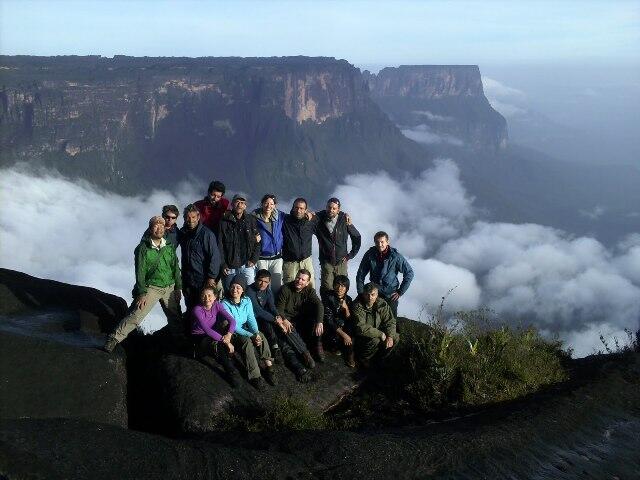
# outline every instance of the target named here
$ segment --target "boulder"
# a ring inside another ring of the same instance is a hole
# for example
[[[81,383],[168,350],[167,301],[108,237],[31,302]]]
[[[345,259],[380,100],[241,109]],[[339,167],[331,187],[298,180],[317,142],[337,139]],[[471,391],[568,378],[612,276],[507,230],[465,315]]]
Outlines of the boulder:
[[[110,329],[126,311],[126,303],[120,298],[89,288],[40,279],[15,271],[0,269],[0,350],[2,357],[0,364],[0,418],[50,418],[57,417],[85,419],[122,426],[127,426],[127,373],[121,347],[116,355],[109,355],[96,348],[104,343],[104,335],[100,332]]]
[[[214,431],[220,428],[220,416],[230,411],[237,412],[258,412],[267,407],[271,402],[284,397],[294,397],[302,400],[315,410],[325,411],[354,390],[362,382],[362,377],[345,365],[341,357],[327,352],[325,364],[318,364],[312,372],[315,381],[304,384],[297,381],[293,373],[280,363],[274,366],[277,377],[277,386],[267,386],[264,392],[259,392],[251,386],[244,376],[237,388],[232,388],[225,378],[222,368],[214,359],[207,357],[200,361],[190,357],[170,354],[163,357],[160,362],[158,376],[163,389],[163,402],[168,416],[174,428],[183,433],[198,433]]]

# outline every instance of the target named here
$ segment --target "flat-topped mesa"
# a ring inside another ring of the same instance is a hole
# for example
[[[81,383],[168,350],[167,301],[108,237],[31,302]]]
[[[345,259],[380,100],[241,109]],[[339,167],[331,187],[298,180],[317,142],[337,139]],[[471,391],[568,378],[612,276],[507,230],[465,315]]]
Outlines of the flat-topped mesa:
[[[249,191],[272,189],[289,194],[292,185],[304,184],[310,190],[326,188],[329,178],[359,171],[392,168],[397,158],[415,157],[412,145],[404,139],[370,97],[368,87],[359,70],[344,60],[324,57],[219,58],[129,57],[52,57],[0,56],[0,164],[9,164],[19,159],[43,162],[71,176],[81,176],[101,185],[123,191],[139,191],[141,186],[167,187],[182,179],[214,170],[237,188]]]
[[[405,66],[384,68],[376,75],[364,74],[369,86],[372,97],[380,106],[410,137],[412,129],[417,132],[412,138],[418,139],[423,138],[432,143],[441,141],[483,150],[500,150],[507,146],[507,131],[506,120],[492,108],[484,94],[480,71],[477,65],[409,65]]]

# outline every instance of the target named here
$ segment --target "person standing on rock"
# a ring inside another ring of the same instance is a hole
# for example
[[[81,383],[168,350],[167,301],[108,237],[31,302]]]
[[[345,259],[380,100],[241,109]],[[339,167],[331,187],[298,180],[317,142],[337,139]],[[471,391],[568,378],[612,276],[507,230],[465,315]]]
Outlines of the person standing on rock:
[[[347,294],[350,284],[348,276],[338,275],[334,279],[333,290],[323,298],[325,334],[325,341],[330,345],[345,353],[345,363],[351,368],[355,367],[355,363],[353,345],[353,337],[352,318],[353,302],[351,297]]]
[[[218,239],[219,248],[222,258],[222,278],[225,294],[227,293],[232,279],[237,275],[241,275],[245,280],[245,284],[253,284],[255,276],[255,266],[259,258],[261,249],[261,239],[255,217],[246,213],[246,197],[241,194],[235,194],[232,201],[232,210],[224,214],[220,223],[220,233]]]
[[[278,352],[280,352],[285,362],[295,374],[298,381],[305,383],[311,380],[307,368],[311,369],[316,366],[304,341],[290,323],[279,315],[275,306],[274,295],[269,287],[270,279],[270,272],[264,269],[257,272],[255,282],[247,288],[247,296],[251,301],[260,331],[264,332],[272,351],[274,358],[278,358]],[[298,360],[298,356],[302,357],[304,365]]]
[[[294,281],[284,285],[279,292],[276,304],[277,311],[281,318],[285,332],[295,328],[306,341],[308,346],[315,352],[318,361],[324,362],[324,353],[322,345],[323,323],[323,306],[315,291],[310,285],[310,271],[303,269],[298,272]]]
[[[387,356],[397,344],[399,340],[399,336],[396,330],[396,319],[388,303],[378,296],[379,288],[375,283],[370,282],[364,285],[362,293],[354,304],[352,315],[354,320],[355,344],[356,356],[362,366],[367,368],[373,360],[381,359]]]
[[[299,270],[304,269],[308,270],[311,276],[310,281],[311,288],[314,288],[314,270],[312,258],[312,239],[318,224],[318,217],[309,213],[306,199],[302,198],[296,198],[293,204],[290,214],[285,215],[283,226],[283,247],[282,251],[283,263],[283,283],[289,283],[294,281]]]
[[[375,245],[366,252],[361,261],[357,274],[356,281],[358,294],[363,293],[365,276],[370,275],[370,281],[379,286],[379,295],[388,302],[395,316],[397,316],[397,310],[400,297],[405,294],[414,276],[414,272],[407,260],[394,248],[390,247],[388,234],[382,230],[373,235]],[[398,279],[398,274],[402,274],[402,284]]]
[[[321,269],[321,282],[320,291],[321,295],[327,294],[332,290],[334,277],[338,275],[348,276],[347,262],[358,254],[361,243],[361,236],[357,229],[347,221],[347,215],[340,211],[341,205],[337,198],[330,198],[327,203],[326,210],[317,213],[318,225],[316,231],[316,235],[318,239],[320,253],[319,253]],[[347,248],[347,241],[350,237],[352,247],[350,252]]]
[[[256,319],[253,310],[251,300],[245,296],[246,286],[244,276],[237,275],[231,280],[228,297],[223,300],[223,305],[236,321],[236,328],[231,340],[235,348],[241,354],[246,366],[249,382],[258,390],[264,390],[265,387],[260,368],[260,363],[264,368],[264,377],[272,385],[276,384],[275,373],[273,369],[273,358],[266,338],[263,333],[259,331]]]
[[[178,247],[178,238],[179,230],[177,226],[177,219],[179,215],[178,207],[174,205],[165,205],[162,209],[162,217],[165,222],[165,231],[164,238],[176,248]],[[143,234],[142,239],[150,236],[150,229],[148,228]]]
[[[109,353],[133,331],[141,323],[157,302],[160,302],[166,315],[170,330],[175,335],[182,334],[180,305],[181,293],[181,274],[175,248],[164,239],[165,221],[161,216],[153,216],[149,222],[150,236],[143,239],[135,250],[135,264],[136,282],[133,290],[134,300],[127,315],[109,337],[103,348]]]
[[[200,213],[201,219],[201,223],[218,235],[220,222],[225,212],[229,210],[229,200],[223,197],[227,187],[221,182],[216,180],[211,182],[208,188],[208,192],[204,199],[196,201],[194,204]]]
[[[184,225],[180,231],[179,237],[181,250],[182,276],[182,287],[188,314],[186,317],[185,328],[190,329],[190,313],[200,300],[200,292],[204,286],[215,287],[217,278],[219,274],[221,261],[217,240],[215,234],[201,223],[201,216],[195,205],[191,204],[184,208]]]
[[[283,263],[282,253],[283,243],[283,225],[285,213],[277,209],[277,203],[275,195],[271,194],[265,194],[261,201],[261,207],[253,211],[257,221],[257,225],[261,239],[261,249],[259,259],[256,265],[256,270],[264,269],[269,271],[271,280],[271,288],[276,295],[282,285]]]
[[[192,321],[191,334],[194,341],[195,352],[198,357],[207,356],[212,356],[222,365],[232,386],[236,387],[238,383],[238,373],[233,364],[232,358],[235,350],[232,341],[232,336],[236,329],[236,322],[234,318],[217,299],[216,290],[210,286],[206,286],[201,290],[200,304],[194,307],[192,313]]]

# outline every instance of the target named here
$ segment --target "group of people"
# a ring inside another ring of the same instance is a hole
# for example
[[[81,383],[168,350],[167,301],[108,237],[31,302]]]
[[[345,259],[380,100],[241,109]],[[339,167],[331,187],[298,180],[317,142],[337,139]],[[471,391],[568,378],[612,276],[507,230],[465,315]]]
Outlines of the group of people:
[[[265,194],[258,209],[247,213],[247,198],[241,194],[235,194],[229,203],[223,182],[212,181],[206,197],[183,208],[183,228],[176,227],[180,210],[174,205],[164,205],[161,216],[153,216],[135,251],[135,283],[132,304],[128,314],[108,337],[103,349],[109,353],[133,331],[159,301],[167,317],[168,327],[172,335],[190,338],[197,356],[214,356],[223,367],[231,384],[237,385],[240,377],[233,360],[238,357],[245,366],[249,382],[259,390],[277,382],[273,364],[283,360],[301,382],[310,381],[315,362],[325,362],[325,348],[344,356],[346,365],[368,367],[372,361],[384,358],[399,341],[396,324],[398,302],[413,280],[413,270],[405,258],[389,244],[389,235],[381,231],[374,235],[374,244],[363,256],[356,275],[357,299],[349,297],[348,263],[357,255],[361,245],[361,236],[337,198],[330,198],[323,211],[311,212],[305,198],[296,198],[289,213],[278,210],[276,196]],[[312,259],[312,240],[315,235],[319,244],[320,279],[319,296],[314,289],[314,265]],[[187,311],[182,315],[180,303],[183,295]],[[180,264],[176,250],[179,245],[181,252]]]

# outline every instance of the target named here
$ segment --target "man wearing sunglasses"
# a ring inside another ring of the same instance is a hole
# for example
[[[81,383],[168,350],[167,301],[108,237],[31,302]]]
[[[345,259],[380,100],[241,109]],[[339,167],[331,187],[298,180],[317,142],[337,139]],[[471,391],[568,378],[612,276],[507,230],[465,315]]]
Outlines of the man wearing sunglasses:
[[[165,229],[164,238],[166,242],[172,245],[175,251],[179,243],[178,238],[179,230],[177,226],[177,220],[180,213],[176,205],[165,205],[162,209],[162,217],[165,223]],[[149,227],[143,234],[141,240],[148,238],[151,234]]]

